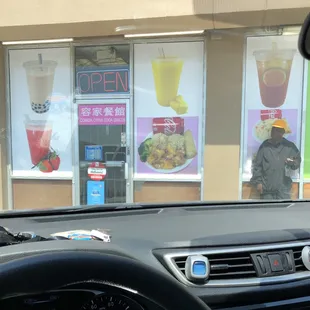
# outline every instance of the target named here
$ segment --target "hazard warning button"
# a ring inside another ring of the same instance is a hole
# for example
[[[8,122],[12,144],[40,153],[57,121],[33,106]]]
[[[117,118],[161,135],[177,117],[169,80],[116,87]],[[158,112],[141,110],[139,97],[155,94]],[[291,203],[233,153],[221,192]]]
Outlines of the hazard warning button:
[[[268,255],[268,260],[269,260],[272,272],[277,272],[282,271],[284,270],[282,261],[281,257],[282,258],[280,254],[271,254],[273,255]]]

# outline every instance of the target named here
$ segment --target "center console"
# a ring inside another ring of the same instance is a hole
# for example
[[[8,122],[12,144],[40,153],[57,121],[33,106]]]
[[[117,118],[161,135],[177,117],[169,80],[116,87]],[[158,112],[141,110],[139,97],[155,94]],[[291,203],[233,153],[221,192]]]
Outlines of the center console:
[[[285,300],[274,302],[260,304],[243,306],[238,307],[220,308],[216,308],[214,309],[225,310],[267,310],[265,309],[272,310],[306,310],[310,309],[310,297],[302,297],[304,298],[300,298]]]

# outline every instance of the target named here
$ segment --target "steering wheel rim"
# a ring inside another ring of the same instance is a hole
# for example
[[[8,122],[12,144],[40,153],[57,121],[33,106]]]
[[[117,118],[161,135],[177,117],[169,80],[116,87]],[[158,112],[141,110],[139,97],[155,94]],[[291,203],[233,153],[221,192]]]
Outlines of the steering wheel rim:
[[[167,310],[186,310],[190,309],[201,310],[210,310],[210,308],[199,298],[189,293],[187,289],[173,278],[151,267],[136,260],[122,256],[92,252],[72,251],[67,251],[63,252],[54,252],[46,254],[37,254],[27,257],[10,261],[1,265],[0,272],[0,299],[12,295],[42,292],[58,288],[73,283],[94,280],[114,283],[131,289],[148,298]]]

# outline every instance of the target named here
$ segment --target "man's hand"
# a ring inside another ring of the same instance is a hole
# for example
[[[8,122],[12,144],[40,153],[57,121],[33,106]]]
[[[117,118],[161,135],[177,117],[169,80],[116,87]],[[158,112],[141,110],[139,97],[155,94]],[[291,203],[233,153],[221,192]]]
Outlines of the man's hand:
[[[287,158],[285,162],[288,166],[292,166],[297,165],[297,160],[294,158]]]
[[[258,193],[262,194],[263,192],[263,185],[261,184],[257,184],[256,190],[257,188]]]

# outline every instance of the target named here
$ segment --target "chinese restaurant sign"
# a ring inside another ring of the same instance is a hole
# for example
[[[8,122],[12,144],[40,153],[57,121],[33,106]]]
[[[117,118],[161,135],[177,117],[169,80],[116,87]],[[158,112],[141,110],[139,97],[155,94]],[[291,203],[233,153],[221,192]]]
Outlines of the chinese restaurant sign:
[[[125,125],[126,121],[126,104],[97,104],[93,105],[79,105],[79,125]]]
[[[76,81],[77,93],[81,95],[109,94],[113,93],[120,94],[124,94],[129,93],[129,72],[128,67],[112,68],[97,67],[83,68],[78,67],[76,73]]]

